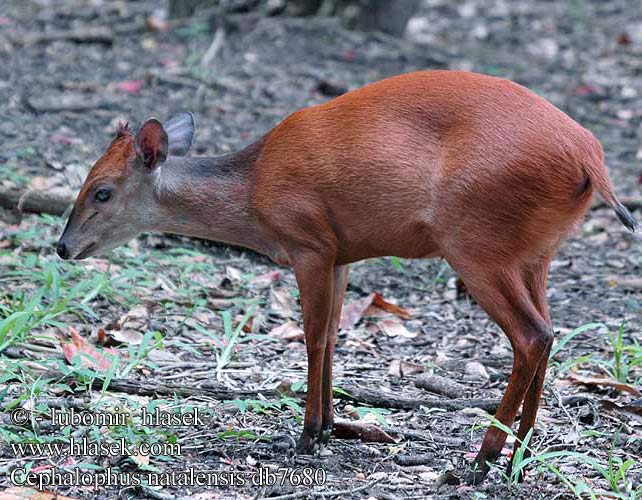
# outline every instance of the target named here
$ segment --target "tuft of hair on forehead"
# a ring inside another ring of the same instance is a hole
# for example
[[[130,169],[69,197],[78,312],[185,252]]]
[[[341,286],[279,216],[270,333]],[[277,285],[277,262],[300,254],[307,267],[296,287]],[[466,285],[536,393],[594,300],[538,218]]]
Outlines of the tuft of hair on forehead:
[[[132,131],[130,127],[128,122],[125,122],[119,121],[117,128],[116,138],[117,137],[118,138],[132,135]]]

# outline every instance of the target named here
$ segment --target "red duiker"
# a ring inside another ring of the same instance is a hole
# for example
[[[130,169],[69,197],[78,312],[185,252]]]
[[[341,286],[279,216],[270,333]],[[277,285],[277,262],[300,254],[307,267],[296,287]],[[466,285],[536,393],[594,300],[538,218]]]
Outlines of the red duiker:
[[[541,97],[510,81],[466,72],[434,71],[412,73],[383,80],[319,105],[296,112],[243,151],[220,157],[184,157],[192,141],[194,124],[191,114],[181,114],[164,125],[154,118],[145,122],[135,135],[125,126],[119,127],[116,139],[89,173],[57,248],[62,258],[85,258],[122,244],[142,232],[153,230],[188,235],[248,247],[294,269],[300,292],[308,360],[308,387],[304,425],[297,450],[308,453],[328,439],[333,423],[332,362],[349,263],[368,258],[393,255],[405,258],[444,257],[462,278],[473,297],[506,333],[514,349],[514,363],[506,392],[495,415],[505,426],[511,426],[523,401],[518,437],[521,441],[534,425],[554,333],[545,295],[549,263],[561,240],[581,224],[596,190],[629,230],[637,226],[630,212],[616,200],[605,166],[601,145],[592,134]],[[487,475],[488,463],[499,456],[507,435],[495,426],[487,431],[468,481],[477,482]]]

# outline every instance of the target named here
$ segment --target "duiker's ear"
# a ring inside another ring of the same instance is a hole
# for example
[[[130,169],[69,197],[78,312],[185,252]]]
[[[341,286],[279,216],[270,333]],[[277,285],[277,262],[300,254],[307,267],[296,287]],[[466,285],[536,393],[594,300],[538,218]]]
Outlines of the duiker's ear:
[[[163,124],[166,132],[167,132],[169,144],[169,154],[176,156],[184,156],[189,150],[193,142],[195,125],[193,114],[185,111],[174,116]]]
[[[134,143],[137,156],[144,166],[150,169],[154,168],[166,160],[168,152],[168,136],[161,123],[156,118],[150,118],[141,126],[136,135]]]

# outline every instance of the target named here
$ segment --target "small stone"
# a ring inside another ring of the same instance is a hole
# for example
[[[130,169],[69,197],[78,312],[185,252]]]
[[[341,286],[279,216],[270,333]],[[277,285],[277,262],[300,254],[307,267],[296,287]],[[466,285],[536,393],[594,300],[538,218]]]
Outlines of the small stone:
[[[621,96],[624,98],[634,98],[638,96],[638,93],[636,89],[632,87],[631,87],[626,86],[621,89]]]
[[[465,374],[470,376],[478,380],[486,381],[490,378],[487,372],[485,367],[480,362],[472,361],[465,364]]]
[[[472,3],[465,3],[459,6],[458,11],[459,15],[464,18],[470,18],[476,16],[477,12],[477,7],[474,3],[470,2]]]
[[[425,17],[414,17],[409,20],[406,29],[406,37],[412,42],[423,45],[432,45],[435,41],[435,37],[431,31],[431,25],[429,20]]]
[[[622,109],[617,111],[617,117],[623,120],[630,120],[634,115],[633,111],[630,109]]]
[[[554,39],[550,38],[543,38],[536,43],[536,52],[541,54],[547,59],[552,59],[558,55],[559,49],[559,45]]]
[[[484,40],[488,38],[489,32],[488,28],[485,25],[481,24],[477,24],[471,31],[471,35],[476,39],[480,40]]]

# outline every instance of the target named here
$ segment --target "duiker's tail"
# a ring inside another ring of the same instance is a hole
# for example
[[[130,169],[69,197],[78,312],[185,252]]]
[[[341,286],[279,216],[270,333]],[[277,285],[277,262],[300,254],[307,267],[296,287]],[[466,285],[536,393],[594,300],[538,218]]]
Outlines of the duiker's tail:
[[[613,208],[620,222],[628,229],[633,232],[637,229],[638,224],[629,210],[618,201],[614,193],[614,189],[604,163],[600,162],[586,162],[583,167],[589,181],[601,196],[608,206]]]

